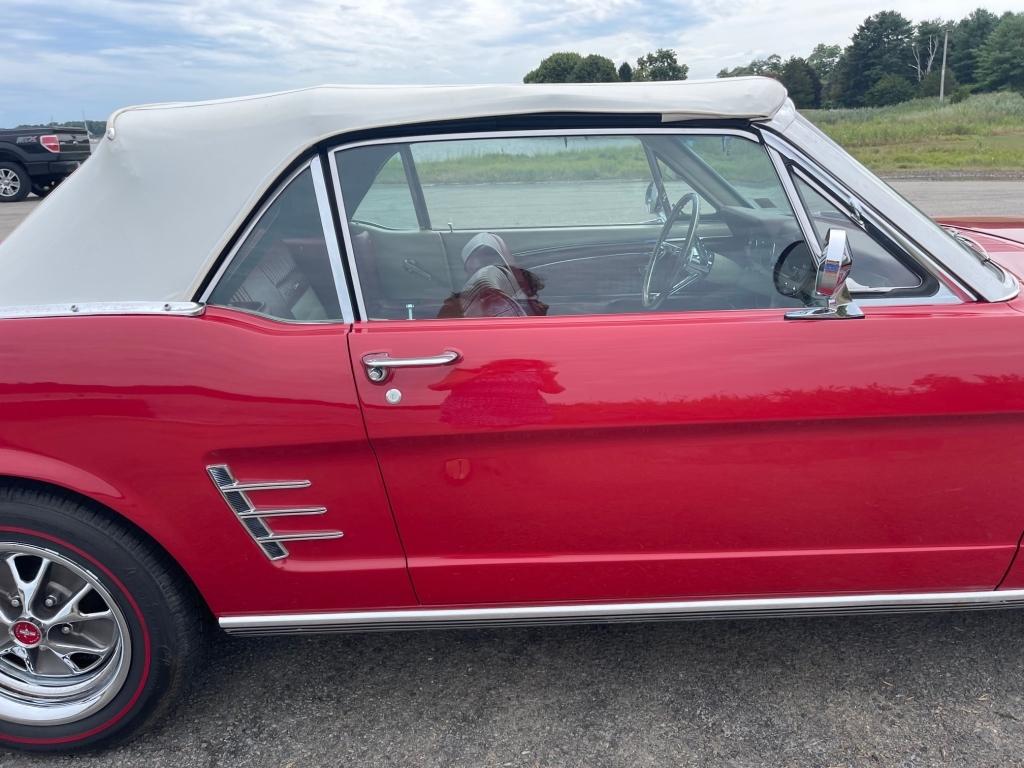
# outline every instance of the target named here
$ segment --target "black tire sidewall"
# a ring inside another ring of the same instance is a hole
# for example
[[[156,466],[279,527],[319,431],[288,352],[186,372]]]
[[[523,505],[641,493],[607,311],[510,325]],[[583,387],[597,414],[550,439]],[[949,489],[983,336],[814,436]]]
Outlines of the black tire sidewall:
[[[0,197],[0,203],[11,202],[18,202],[25,199],[31,191],[32,182],[25,168],[19,164],[6,161],[1,161],[0,167],[12,170],[18,174],[21,184],[18,193],[12,197]]]
[[[51,751],[91,745],[108,739],[139,721],[159,703],[160,693],[167,685],[169,636],[163,596],[158,586],[130,551],[95,527],[47,508],[20,501],[0,501],[0,540],[36,545],[56,551],[91,572],[111,594],[125,618],[132,645],[129,672],[120,690],[104,708],[79,721],[54,726],[37,726],[0,722],[0,745],[26,751]],[[45,521],[45,530],[41,530],[40,521]]]

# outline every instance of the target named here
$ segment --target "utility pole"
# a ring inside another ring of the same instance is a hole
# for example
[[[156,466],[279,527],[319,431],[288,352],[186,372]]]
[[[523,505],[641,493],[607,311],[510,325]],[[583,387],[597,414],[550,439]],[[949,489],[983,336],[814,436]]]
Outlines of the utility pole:
[[[946,65],[948,45],[948,28],[945,33],[943,52],[942,68],[940,76],[940,104],[944,102],[945,79],[946,75]]]

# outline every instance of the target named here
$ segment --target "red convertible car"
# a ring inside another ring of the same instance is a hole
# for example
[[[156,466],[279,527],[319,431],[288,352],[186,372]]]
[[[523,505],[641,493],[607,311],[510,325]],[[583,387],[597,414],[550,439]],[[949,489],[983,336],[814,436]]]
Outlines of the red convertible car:
[[[325,87],[228,101],[139,107],[115,113],[93,159],[42,203],[0,250],[0,744],[30,750],[63,750],[124,737],[161,716],[180,693],[211,624],[231,633],[288,633],[994,607],[1024,604],[1022,477],[1024,473],[1024,307],[1017,275],[1024,266],[1024,222],[963,220],[946,229],[927,218],[796,113],[780,83],[749,77],[714,82],[404,88]]]

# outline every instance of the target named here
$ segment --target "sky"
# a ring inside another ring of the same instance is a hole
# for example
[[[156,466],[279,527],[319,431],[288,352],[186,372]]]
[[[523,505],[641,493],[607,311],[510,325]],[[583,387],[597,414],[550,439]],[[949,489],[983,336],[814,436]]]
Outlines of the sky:
[[[713,77],[722,67],[732,67],[769,54],[807,55],[817,42],[846,44],[861,20],[879,10],[895,8],[913,20],[963,17],[980,1],[932,0],[729,0],[315,0],[0,0],[5,43],[0,48],[0,126],[82,118],[103,119],[116,108],[140,103],[217,98],[329,83],[516,83],[546,55],[560,49],[603,54],[620,63],[660,47],[673,48],[690,68],[690,78]],[[984,3],[991,11],[1022,10],[1024,0]]]

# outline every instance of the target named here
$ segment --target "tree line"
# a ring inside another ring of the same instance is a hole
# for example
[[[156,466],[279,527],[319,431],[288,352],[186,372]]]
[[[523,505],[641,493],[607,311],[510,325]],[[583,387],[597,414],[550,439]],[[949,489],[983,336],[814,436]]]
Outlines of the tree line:
[[[92,137],[102,137],[106,130],[106,121],[86,120],[79,120],[77,121],[52,122],[44,124],[22,124],[15,127],[19,129],[26,128],[67,128],[82,129],[84,126]]]
[[[981,7],[959,20],[932,19],[914,23],[897,11],[883,11],[870,16],[857,28],[848,46],[818,43],[806,57],[793,56],[784,60],[777,53],[718,73],[719,78],[755,75],[772,77],[784,83],[797,108],[881,106],[939,94],[944,48],[946,52],[945,91],[955,102],[974,92],[1012,89],[1024,93],[1024,13],[1005,12],[1001,17]],[[525,83],[601,82],[687,79],[688,68],[671,49],[659,49],[638,58],[635,67],[624,61],[618,68],[609,57],[561,51],[550,55],[524,77]]]

